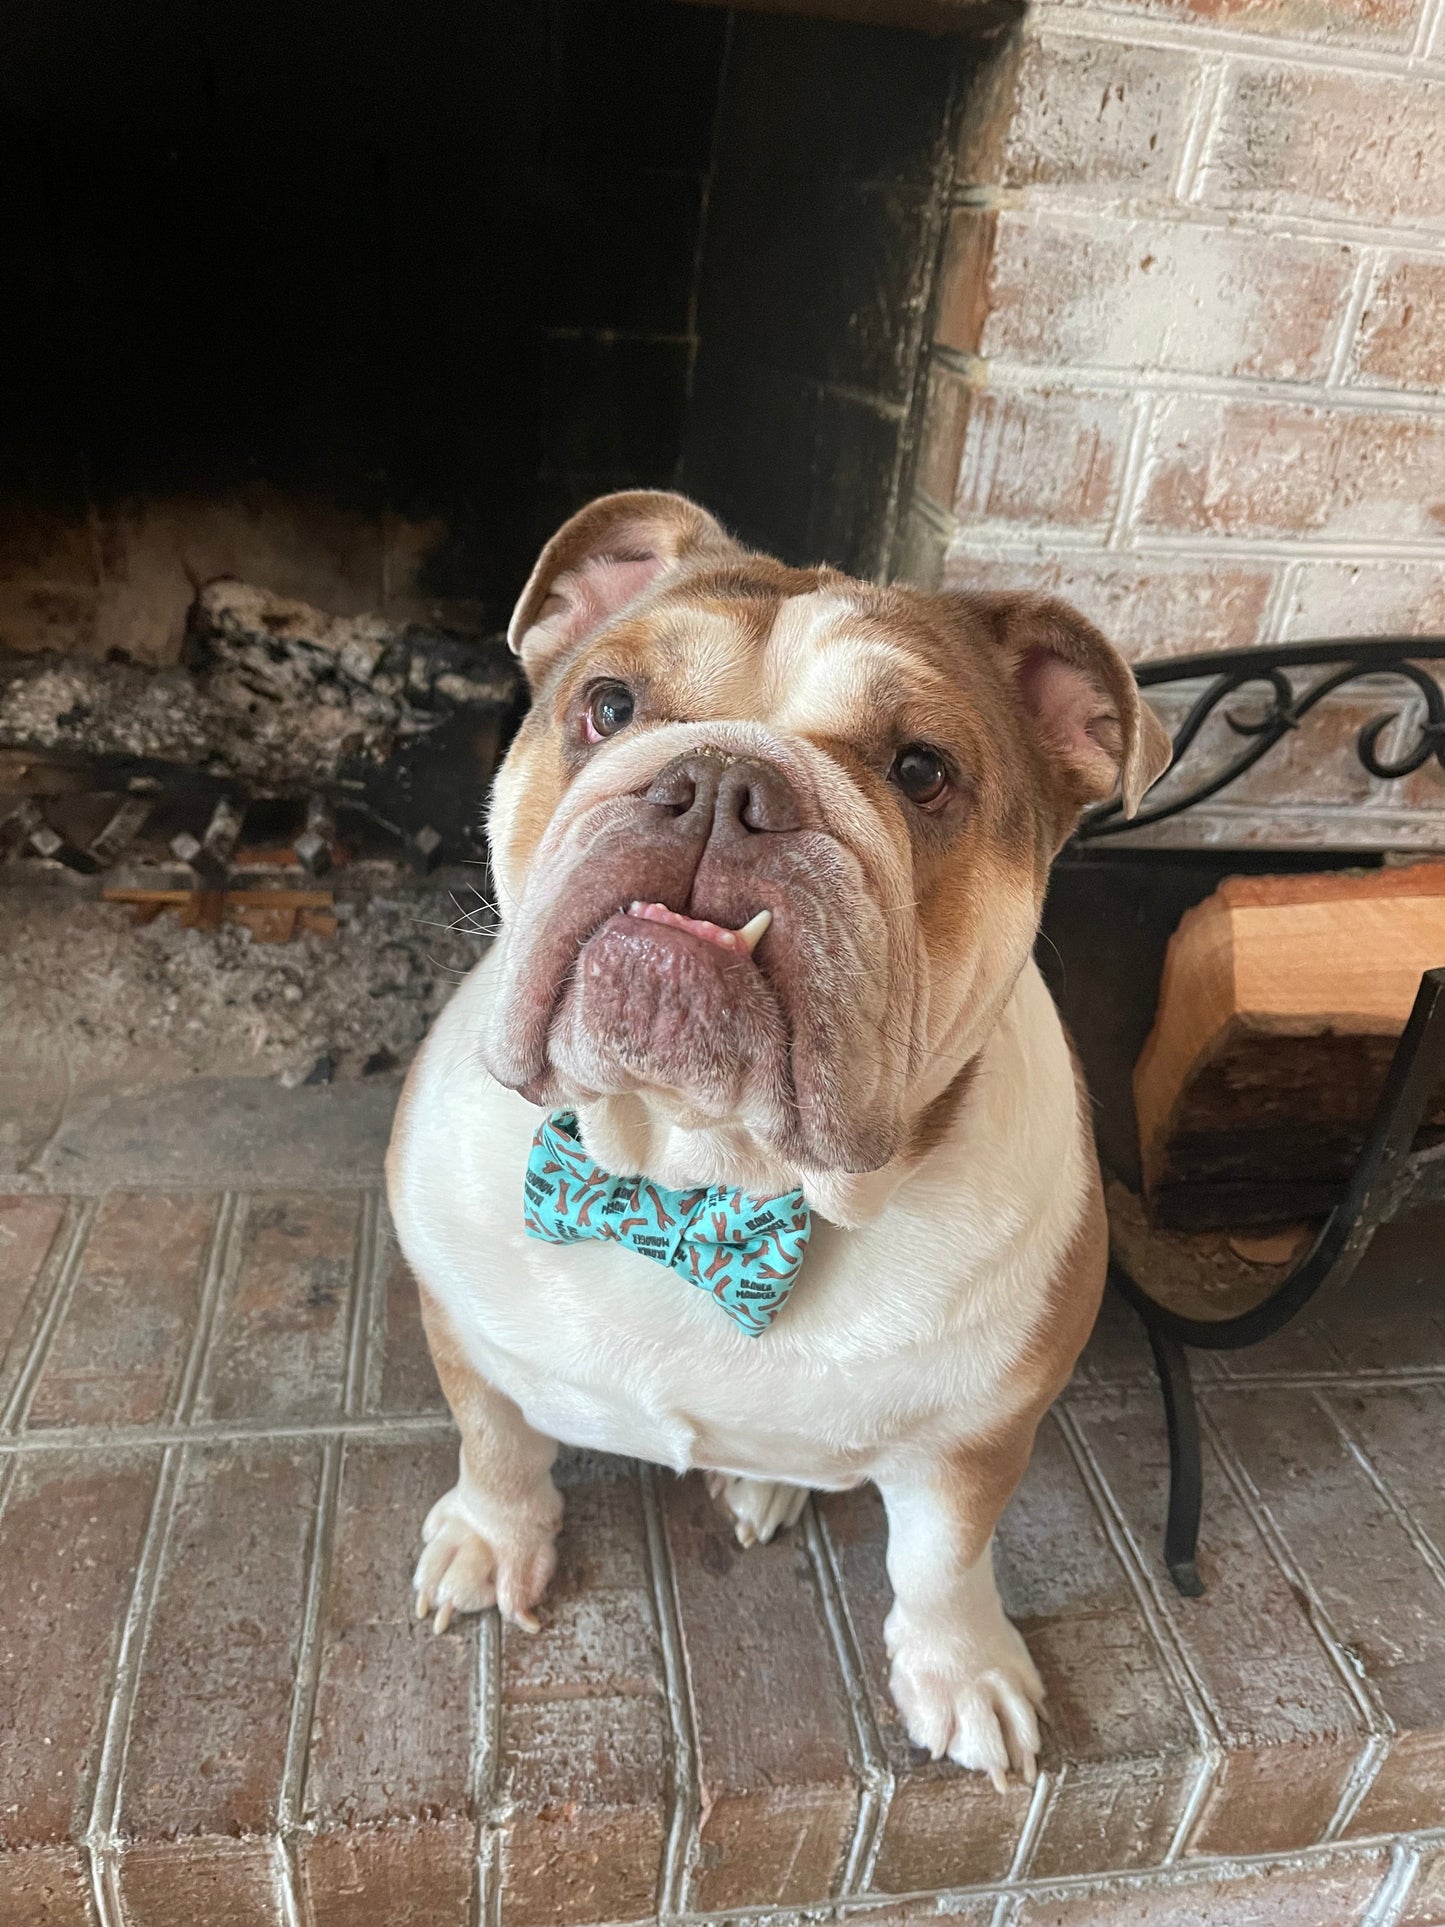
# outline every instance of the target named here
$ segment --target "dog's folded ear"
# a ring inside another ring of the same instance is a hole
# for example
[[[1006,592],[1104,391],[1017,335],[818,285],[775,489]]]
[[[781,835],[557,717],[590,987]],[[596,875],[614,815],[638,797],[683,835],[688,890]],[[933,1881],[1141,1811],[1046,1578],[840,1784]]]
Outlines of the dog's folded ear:
[[[1055,597],[1020,593],[950,597],[987,623],[1002,654],[1014,697],[1022,710],[1069,817],[1119,791],[1125,816],[1134,816],[1147,789],[1167,770],[1172,754],[1169,736],[1153,712],[1141,699],[1134,675],[1120,654],[1093,625],[1067,603]]]
[[[667,492],[627,491],[599,498],[568,520],[546,545],[521,595],[508,628],[508,639],[534,689],[562,659],[672,569],[734,554],[737,546],[713,518],[685,497]]]

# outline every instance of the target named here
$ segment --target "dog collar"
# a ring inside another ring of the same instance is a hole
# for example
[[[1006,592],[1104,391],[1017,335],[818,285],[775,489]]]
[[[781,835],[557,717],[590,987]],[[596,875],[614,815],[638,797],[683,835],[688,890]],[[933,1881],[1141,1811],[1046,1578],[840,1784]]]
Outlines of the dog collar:
[[[761,1335],[775,1318],[797,1279],[811,1232],[811,1214],[801,1189],[760,1201],[735,1188],[712,1186],[673,1191],[640,1177],[617,1176],[601,1169],[583,1149],[575,1114],[557,1111],[544,1121],[533,1137],[524,1184],[524,1222],[528,1235],[558,1245],[597,1239],[616,1242],[669,1268],[713,1297],[723,1311],[748,1335]]]

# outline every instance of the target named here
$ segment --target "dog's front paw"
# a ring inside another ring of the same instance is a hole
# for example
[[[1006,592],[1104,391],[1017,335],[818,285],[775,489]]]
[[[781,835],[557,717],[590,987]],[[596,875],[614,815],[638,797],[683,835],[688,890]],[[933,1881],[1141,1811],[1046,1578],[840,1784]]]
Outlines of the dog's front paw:
[[[1042,1684],[1021,1635],[1002,1615],[985,1631],[924,1632],[900,1621],[894,1610],[887,1629],[892,1662],[889,1687],[913,1743],[937,1759],[946,1757],[967,1768],[985,1772],[999,1791],[1004,1791],[1011,1770],[1031,1786],[1036,1778],[1040,1738],[1036,1711],[1045,1698]]]
[[[459,1487],[455,1487],[435,1503],[422,1526],[423,1550],[413,1579],[418,1619],[434,1614],[433,1631],[443,1633],[456,1613],[477,1612],[498,1604],[504,1616],[528,1632],[540,1629],[535,1611],[556,1568],[555,1537],[560,1518],[560,1501],[537,1519],[526,1513],[512,1516],[490,1507],[482,1519],[468,1504]]]

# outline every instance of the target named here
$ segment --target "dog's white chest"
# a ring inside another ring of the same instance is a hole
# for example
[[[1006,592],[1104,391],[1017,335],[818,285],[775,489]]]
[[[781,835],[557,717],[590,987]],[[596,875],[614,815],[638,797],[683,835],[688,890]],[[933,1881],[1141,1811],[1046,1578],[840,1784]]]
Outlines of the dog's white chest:
[[[640,1457],[681,1469],[700,1466],[821,1486],[843,1486],[877,1475],[895,1454],[988,1426],[1027,1339],[1030,1317],[1077,1212],[1071,1184],[1059,1182],[1077,1155],[1071,1077],[1060,1037],[1058,1052],[1069,1091],[1041,1090],[1031,1155],[1018,1162],[983,1124],[992,1153],[973,1177],[911,1189],[906,1206],[890,1205],[875,1224],[846,1232],[818,1219],[797,1285],[774,1325],[759,1338],[742,1334],[710,1297],[675,1272],[611,1243],[552,1245],[528,1238],[522,1226],[522,1182],[537,1111],[486,1077],[471,1045],[486,984],[480,971],[461,987],[425,1046],[394,1141],[389,1171],[393,1209],[407,1258],[446,1313],[472,1366],[516,1403],[534,1429],[565,1443]]]

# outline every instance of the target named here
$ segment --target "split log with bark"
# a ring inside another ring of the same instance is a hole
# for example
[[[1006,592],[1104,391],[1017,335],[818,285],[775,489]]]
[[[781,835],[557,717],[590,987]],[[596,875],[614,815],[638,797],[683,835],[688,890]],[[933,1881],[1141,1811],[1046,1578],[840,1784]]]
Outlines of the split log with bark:
[[[1134,1089],[1145,1190],[1154,1224],[1184,1230],[1281,1223],[1321,1214],[1336,1202],[1359,1155],[1384,1079],[1425,970],[1445,963],[1445,863],[1367,872],[1228,878],[1213,895],[1187,913],[1169,944],[1154,1027],[1135,1068]],[[1429,1128],[1445,1126],[1444,1092]]]

